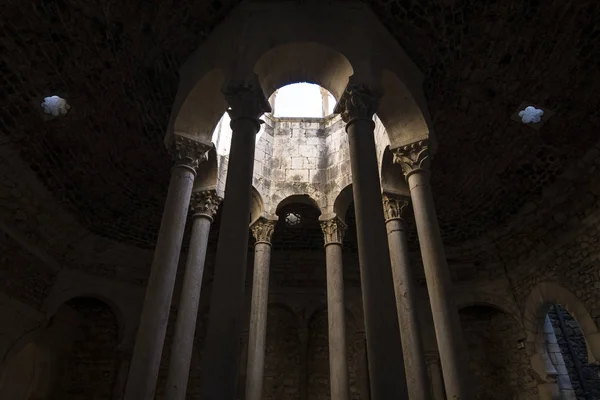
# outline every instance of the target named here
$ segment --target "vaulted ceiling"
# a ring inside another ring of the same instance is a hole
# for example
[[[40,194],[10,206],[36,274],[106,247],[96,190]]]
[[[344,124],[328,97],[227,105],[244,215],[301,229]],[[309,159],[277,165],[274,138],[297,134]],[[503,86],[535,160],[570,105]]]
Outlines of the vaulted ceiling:
[[[162,142],[178,82],[177,69],[239,1],[161,0],[102,1],[82,0],[8,0],[0,6],[0,129],[4,145],[12,147],[63,206],[92,232],[141,247],[153,248],[167,187],[170,162]],[[458,246],[491,231],[512,225],[519,230],[518,212],[529,203],[554,208],[556,200],[542,201],[544,192],[597,141],[600,118],[600,4],[595,0],[497,1],[449,0],[441,1],[373,0],[368,3],[426,76],[425,89],[440,148],[433,163],[433,183],[440,222],[447,245]],[[524,101],[550,109],[554,114],[540,130],[534,130],[510,118]],[[72,108],[66,117],[44,120],[39,104],[43,98],[54,93],[67,98]]]

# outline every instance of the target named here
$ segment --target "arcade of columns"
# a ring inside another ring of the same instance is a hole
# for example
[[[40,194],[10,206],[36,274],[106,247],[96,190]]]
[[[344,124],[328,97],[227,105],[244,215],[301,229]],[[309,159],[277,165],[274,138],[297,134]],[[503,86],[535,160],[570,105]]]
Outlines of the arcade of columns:
[[[429,179],[429,149],[427,141],[420,141],[394,150],[394,162],[401,165],[410,188],[410,199],[381,193],[375,148],[373,116],[378,106],[379,94],[365,86],[349,85],[335,109],[346,124],[350,152],[368,358],[371,400],[407,399],[419,400],[431,399],[431,385],[435,400],[444,398],[443,382],[447,399],[471,399],[457,309],[452,299],[450,276],[439,229]],[[212,191],[192,193],[196,170],[208,150],[205,145],[177,136],[172,143],[174,164],[125,392],[125,400],[153,400],[188,208],[193,210],[193,225],[167,380],[166,400],[185,400],[209,229],[221,199]],[[244,292],[255,141],[261,122],[258,117],[271,109],[260,88],[241,86],[223,92],[230,107],[232,138],[221,223],[202,371],[201,399],[206,400],[231,400],[235,398],[239,359],[239,338],[242,331]],[[349,400],[342,256],[342,242],[346,226],[339,218],[321,222],[325,239],[331,394],[334,400]],[[256,239],[247,364],[246,400],[262,399],[265,352],[271,239],[275,222],[261,218],[250,229]],[[412,204],[426,277],[439,353],[438,369],[431,369],[431,382],[428,376],[426,357],[433,357],[424,353],[416,313],[416,289],[409,262],[405,222],[403,218],[410,200]]]

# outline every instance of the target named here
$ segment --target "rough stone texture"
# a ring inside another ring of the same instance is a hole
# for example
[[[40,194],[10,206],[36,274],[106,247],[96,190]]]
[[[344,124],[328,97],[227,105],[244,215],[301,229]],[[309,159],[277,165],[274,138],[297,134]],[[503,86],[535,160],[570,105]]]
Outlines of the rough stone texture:
[[[463,309],[459,313],[464,336],[468,348],[470,372],[476,381],[476,389],[477,399],[529,399],[533,400],[538,398],[536,383],[530,369],[529,361],[525,350],[517,348],[518,340],[523,336],[517,321],[507,314],[490,307],[482,306],[473,306]]]
[[[0,225],[0,283],[0,354],[6,354],[21,339],[44,323],[42,309],[60,269],[77,270],[89,279],[76,281],[82,291],[99,288],[88,283],[98,278],[127,284],[114,292],[144,287],[166,195],[170,161],[162,143],[178,81],[177,68],[239,1],[184,1],[171,5],[164,2],[7,1],[0,6]],[[600,47],[597,23],[600,5],[595,0],[530,2],[422,2],[373,0],[368,2],[426,76],[426,90],[439,148],[433,162],[432,184],[457,296],[472,302],[499,305],[519,318],[530,290],[541,281],[557,282],[576,295],[596,323],[600,322],[600,178],[600,146],[597,142]],[[269,119],[257,146],[256,171],[264,176],[273,165],[273,148],[292,152],[272,173],[281,174],[288,170],[293,189],[280,195],[327,193],[329,184],[341,189],[350,179],[344,168],[346,146],[339,121],[334,118],[321,122],[299,121],[284,128]],[[272,297],[291,305],[304,324],[316,305],[323,305],[325,283],[324,258],[315,213],[296,205],[308,221],[302,229],[283,231],[279,222],[274,241]],[[512,365],[522,365],[525,360],[508,358],[514,350],[513,331],[502,326],[507,317],[496,316],[486,321],[471,321],[478,339],[485,338],[492,356]],[[345,275],[349,307],[361,308],[352,206],[346,219],[349,228],[344,244]],[[538,132],[509,119],[524,100],[555,110],[555,114]],[[50,119],[41,115],[39,103],[53,93],[67,98],[72,107],[65,117]],[[210,289],[219,221],[218,215],[210,239],[205,286]],[[305,158],[308,142],[326,146],[324,159],[338,161],[314,169],[313,147]],[[266,197],[280,193],[280,188],[255,175],[254,186]],[[387,142],[382,125],[375,126],[379,163]],[[422,278],[413,231],[411,245],[417,278]],[[198,368],[190,376],[190,399],[197,395]],[[200,318],[195,358],[201,354],[204,321]],[[430,322],[424,332],[428,349],[435,349]],[[497,336],[480,336],[494,328],[506,332],[506,344]],[[226,171],[227,157],[219,157],[221,171]],[[524,399],[532,389],[523,382]],[[334,132],[322,138],[321,127]],[[424,305],[423,319],[431,312]],[[221,172],[217,186],[224,186]]]
[[[107,399],[111,397],[117,372],[118,364],[117,350],[118,340],[118,325],[115,317],[106,304],[94,299],[76,299],[68,302],[67,306],[76,311],[81,317],[81,322],[79,326],[80,334],[73,344],[70,353],[64,361],[65,369],[56,388],[48,398],[52,400],[67,399]]]

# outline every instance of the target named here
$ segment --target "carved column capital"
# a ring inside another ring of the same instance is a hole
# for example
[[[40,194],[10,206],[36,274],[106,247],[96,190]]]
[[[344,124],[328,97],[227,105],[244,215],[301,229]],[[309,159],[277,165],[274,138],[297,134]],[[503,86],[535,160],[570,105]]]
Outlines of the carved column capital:
[[[200,162],[208,160],[208,151],[213,147],[188,137],[178,134],[174,134],[170,144],[168,150],[174,161],[174,166],[186,167],[193,170],[195,174]]]
[[[264,218],[259,218],[250,228],[255,239],[257,243],[265,243],[270,245],[273,232],[275,227],[276,221],[268,220]]]
[[[372,118],[379,106],[381,96],[380,92],[365,85],[357,84],[349,84],[346,88],[335,108],[334,113],[340,114],[344,122],[348,124],[357,119],[365,119],[372,120]]]
[[[325,246],[332,244],[342,244],[347,225],[337,217],[336,217],[329,220],[320,222],[321,228],[324,234]]]
[[[193,212],[195,217],[203,216],[213,220],[215,216],[219,206],[222,200],[222,198],[218,196],[215,190],[205,190],[207,191],[194,192],[192,193],[190,203],[190,207]]]
[[[400,164],[407,178],[411,174],[420,170],[424,170],[429,171],[430,165],[429,142],[428,140],[422,140],[393,150],[394,158],[394,163]]]
[[[224,96],[229,106],[228,113],[231,118],[232,122],[241,119],[249,119],[254,121],[258,124],[263,123],[259,118],[263,113],[271,111],[271,107],[261,88],[258,84],[235,84],[231,83],[223,91]]]
[[[408,197],[392,195],[384,193],[382,196],[384,212],[386,222],[393,219],[404,219],[403,213],[405,213],[407,209],[410,202]]]

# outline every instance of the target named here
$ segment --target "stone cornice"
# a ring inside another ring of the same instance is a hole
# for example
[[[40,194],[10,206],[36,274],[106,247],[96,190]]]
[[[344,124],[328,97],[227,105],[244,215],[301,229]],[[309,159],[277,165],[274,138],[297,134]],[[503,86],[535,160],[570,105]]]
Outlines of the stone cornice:
[[[256,84],[229,84],[223,91],[224,96],[230,108],[227,111],[232,121],[240,119],[247,119],[254,120],[258,124],[263,123],[258,118],[263,114],[267,112],[271,112],[271,107],[260,86]]]
[[[349,84],[341,97],[334,110],[334,114],[340,114],[344,122],[350,124],[353,120],[364,119],[372,120],[373,116],[378,109],[381,97],[381,94],[377,91],[365,85],[357,84]]]
[[[422,140],[395,149],[393,150],[394,158],[394,163],[400,164],[406,177],[415,172],[422,170],[429,171],[430,165],[430,161],[429,140]]]
[[[175,134],[172,139],[172,143],[169,147],[168,150],[174,160],[175,166],[186,167],[192,169],[195,173],[201,161],[206,161],[208,158],[208,152],[212,146],[198,141],[188,137],[177,134]]]
[[[251,231],[257,243],[254,244],[261,243],[271,244],[271,240],[275,225],[277,221],[268,220],[261,217],[250,227]]]
[[[384,212],[386,222],[390,220],[397,219],[404,219],[404,214],[410,202],[408,197],[402,196],[392,195],[384,193],[382,196]]]
[[[326,221],[321,221],[320,223],[324,236],[325,246],[332,244],[342,244],[347,225],[337,217],[331,219]]]
[[[203,216],[213,220],[217,212],[219,206],[222,200],[222,198],[218,196],[215,190],[207,190],[205,191],[193,192],[191,196],[190,207],[193,212],[195,217]]]

